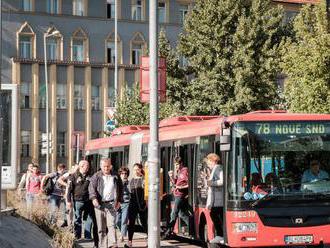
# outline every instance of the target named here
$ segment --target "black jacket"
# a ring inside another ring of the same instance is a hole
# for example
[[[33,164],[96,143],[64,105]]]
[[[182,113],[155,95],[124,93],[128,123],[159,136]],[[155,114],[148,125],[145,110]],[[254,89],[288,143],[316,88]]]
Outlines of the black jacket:
[[[89,194],[88,189],[90,182],[90,175],[82,175],[78,170],[77,172],[71,175],[68,179],[68,188],[66,198],[68,202],[75,201],[88,201],[89,199]]]

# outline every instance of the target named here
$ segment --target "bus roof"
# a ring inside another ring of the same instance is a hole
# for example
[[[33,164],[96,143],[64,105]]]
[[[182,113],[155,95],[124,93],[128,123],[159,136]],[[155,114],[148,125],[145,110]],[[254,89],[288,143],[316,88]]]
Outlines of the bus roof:
[[[330,121],[330,114],[303,114],[287,113],[284,111],[262,110],[264,111],[256,111],[245,114],[227,117],[217,116],[203,117],[197,118],[196,116],[192,118],[186,117],[177,117],[164,120],[160,123],[159,136],[159,141],[173,141],[202,136],[214,135],[220,133],[220,125],[223,120],[230,123],[239,122],[270,121],[314,121],[321,120]],[[87,151],[110,148],[111,147],[118,147],[130,145],[132,135],[138,133],[143,134],[143,143],[147,143],[149,140],[149,129],[145,126],[141,126],[141,128],[134,128],[122,127],[117,130],[123,130],[123,133],[117,132],[117,134],[110,137],[91,140],[86,144],[85,149]]]

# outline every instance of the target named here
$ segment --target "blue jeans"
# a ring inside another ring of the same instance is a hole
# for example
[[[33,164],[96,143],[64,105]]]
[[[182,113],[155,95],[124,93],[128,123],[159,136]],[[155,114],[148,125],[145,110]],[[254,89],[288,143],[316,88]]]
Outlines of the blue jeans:
[[[36,199],[37,195],[33,193],[26,193],[26,201],[27,209],[30,210],[32,209],[32,206]]]
[[[66,205],[65,201],[62,196],[54,195],[50,195],[49,199],[51,214],[51,222],[54,223],[56,222],[56,214],[57,210],[60,210],[61,204],[61,203],[65,204],[62,206],[62,217],[64,222],[67,222],[66,211]]]
[[[96,226],[95,216],[94,209],[92,204],[90,200],[86,201],[75,201],[74,204],[74,217],[75,215],[74,223],[74,227],[75,235],[77,239],[81,238],[82,228],[82,220],[84,220],[84,238],[89,239],[93,238],[92,237],[91,233],[92,229],[92,224],[93,226],[94,235],[95,233],[94,228],[95,230]],[[96,230],[96,235],[97,233],[97,228]]]
[[[122,238],[123,237],[126,237],[128,228],[128,209],[129,203],[122,203],[120,208],[117,213],[117,217],[116,224],[119,229],[120,229]]]
[[[169,223],[170,228],[173,228],[175,224],[176,220],[178,216],[184,221],[187,226],[189,226],[189,206],[188,199],[186,198],[177,197],[175,196],[174,204],[174,208],[172,209],[171,216],[170,225]]]

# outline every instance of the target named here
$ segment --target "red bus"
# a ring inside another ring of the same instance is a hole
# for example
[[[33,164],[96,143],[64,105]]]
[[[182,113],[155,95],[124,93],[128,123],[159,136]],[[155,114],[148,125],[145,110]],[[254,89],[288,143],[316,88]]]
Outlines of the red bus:
[[[161,121],[159,133],[160,143],[160,164],[164,172],[163,192],[171,192],[167,172],[173,169],[173,158],[177,155],[181,156],[190,173],[189,190],[189,201],[193,211],[193,217],[188,227],[184,227],[179,221],[177,230],[178,234],[187,235],[206,242],[214,237],[214,228],[209,213],[205,206],[207,194],[206,178],[203,177],[207,169],[203,161],[207,154],[214,152],[220,155],[224,169],[224,216],[223,225],[225,245],[229,247],[252,247],[323,246],[330,243],[330,114],[292,114],[281,111],[258,111],[245,114],[227,117],[215,116],[186,116],[173,118]],[[86,145],[86,155],[94,168],[98,168],[98,162],[101,157],[110,157],[114,166],[127,165],[147,160],[147,148],[149,136],[148,126],[132,126],[115,129],[113,136],[90,141]],[[161,213],[162,221],[166,222],[168,214],[168,196],[162,202]],[[258,191],[258,187],[264,190]]]

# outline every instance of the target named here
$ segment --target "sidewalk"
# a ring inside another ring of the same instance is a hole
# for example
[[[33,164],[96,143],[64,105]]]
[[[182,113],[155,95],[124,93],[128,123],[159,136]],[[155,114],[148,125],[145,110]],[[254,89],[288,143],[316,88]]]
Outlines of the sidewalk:
[[[165,248],[169,247],[188,248],[196,248],[201,246],[198,246],[190,244],[176,240],[167,240],[165,241],[161,241],[161,247]],[[146,234],[142,233],[136,233],[134,234],[133,247],[138,248],[143,248],[147,247],[147,243]],[[93,242],[90,242],[78,241],[75,246],[77,248],[92,248],[93,246]],[[120,248],[124,247],[124,244],[126,243],[118,243],[118,244]]]

